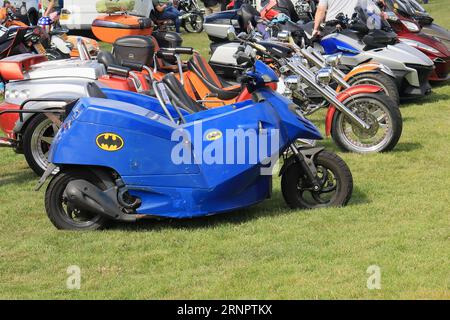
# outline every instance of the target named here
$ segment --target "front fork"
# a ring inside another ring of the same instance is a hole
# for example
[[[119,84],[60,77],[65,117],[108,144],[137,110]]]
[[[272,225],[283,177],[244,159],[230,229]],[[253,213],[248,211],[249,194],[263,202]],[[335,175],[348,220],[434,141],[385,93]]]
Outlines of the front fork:
[[[293,153],[303,170],[306,174],[312,185],[314,191],[320,191],[321,187],[317,174],[317,169],[314,163],[314,159],[317,154],[324,150],[324,147],[308,148],[299,148],[293,143],[289,147]]]

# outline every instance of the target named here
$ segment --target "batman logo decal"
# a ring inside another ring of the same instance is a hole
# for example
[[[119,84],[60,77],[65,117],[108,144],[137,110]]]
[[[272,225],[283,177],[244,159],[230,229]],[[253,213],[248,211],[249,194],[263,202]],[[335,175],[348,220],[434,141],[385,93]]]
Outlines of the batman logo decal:
[[[214,141],[219,139],[222,138],[222,132],[218,130],[216,130],[209,132],[206,136],[206,140],[209,141]]]
[[[123,148],[124,144],[124,140],[119,135],[112,133],[102,133],[97,136],[96,141],[97,146],[101,149],[110,152],[117,151]]]

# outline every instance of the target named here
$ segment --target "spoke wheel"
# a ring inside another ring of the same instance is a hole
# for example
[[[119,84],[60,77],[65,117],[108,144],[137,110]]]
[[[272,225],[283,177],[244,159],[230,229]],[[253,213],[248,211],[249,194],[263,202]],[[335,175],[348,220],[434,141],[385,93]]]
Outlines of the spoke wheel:
[[[59,127],[43,114],[39,114],[31,120],[25,131],[23,143],[24,154],[29,165],[37,175],[43,175],[49,164],[48,157],[51,145],[59,129]]]
[[[342,113],[338,112],[334,115],[332,130],[332,135],[335,141],[342,150],[360,153],[367,153],[388,151],[395,147],[400,137],[402,129],[402,120],[399,108],[395,104],[391,99],[383,94],[362,96],[356,98],[347,100],[346,105],[353,112],[371,127],[368,129],[360,128]]]

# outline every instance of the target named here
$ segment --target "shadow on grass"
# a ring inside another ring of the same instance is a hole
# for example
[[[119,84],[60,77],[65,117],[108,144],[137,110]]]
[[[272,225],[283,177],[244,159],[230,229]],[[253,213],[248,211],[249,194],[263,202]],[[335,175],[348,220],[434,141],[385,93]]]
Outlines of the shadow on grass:
[[[202,217],[187,219],[143,219],[133,223],[112,222],[107,230],[112,231],[116,230],[121,231],[135,231],[139,232],[152,231],[161,231],[167,229],[184,229],[189,230],[211,228],[222,225],[226,225],[233,224],[238,225],[257,220],[261,218],[281,216],[294,213],[308,213],[308,210],[292,210],[287,207],[281,195],[281,192],[275,192],[272,199],[267,200],[260,204],[252,207],[220,214]],[[367,195],[358,188],[354,188],[350,206],[365,204],[369,202]]]
[[[23,170],[5,174],[0,176],[0,187],[1,187],[12,184],[22,184],[27,183],[31,181],[38,181],[38,177],[35,175],[33,171],[29,170]]]
[[[421,106],[425,104],[435,103],[441,101],[450,99],[450,95],[448,94],[444,94],[433,92],[433,93],[426,96],[422,98],[401,101],[400,109],[411,107],[409,106]]]
[[[401,153],[410,152],[422,149],[423,147],[424,146],[420,143],[403,142],[399,142],[401,143],[398,143],[392,152],[395,153]]]

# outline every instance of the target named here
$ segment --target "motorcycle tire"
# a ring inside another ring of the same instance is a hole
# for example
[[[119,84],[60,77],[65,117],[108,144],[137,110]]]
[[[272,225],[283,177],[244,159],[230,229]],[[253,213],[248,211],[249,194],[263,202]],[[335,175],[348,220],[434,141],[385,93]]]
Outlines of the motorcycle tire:
[[[300,164],[296,162],[289,166],[282,176],[281,181],[281,188],[283,197],[285,201],[291,209],[312,209],[330,207],[338,207],[345,206],[349,201],[352,195],[353,189],[353,178],[350,170],[346,163],[340,157],[333,153],[328,151],[322,151],[314,158],[314,163],[317,169],[318,177],[321,181],[322,189],[316,192],[312,191],[312,187],[307,178]]]
[[[389,97],[383,93],[377,93],[375,94],[366,94],[348,98],[344,103],[352,111],[372,127],[368,129],[363,129],[353,123],[342,113],[336,110],[332,120],[331,134],[334,141],[339,148],[344,151],[365,154],[365,153],[386,152],[392,150],[397,144],[402,134],[403,124],[402,116],[398,105]],[[376,139],[372,143],[370,139]]]
[[[203,31],[203,22],[204,18],[202,14],[196,13],[192,13],[189,17],[184,20],[183,27],[188,33],[199,33]]]
[[[378,86],[383,89],[383,91],[386,95],[390,97],[398,104],[400,104],[400,97],[399,90],[396,83],[394,79],[387,75],[381,72],[376,72],[372,73],[364,73],[356,75],[349,79],[348,83],[353,86],[354,85],[362,85],[366,84]]]
[[[67,199],[64,199],[64,192],[69,182],[76,180],[86,180],[105,191],[106,188],[104,183],[89,171],[83,172],[74,170],[59,173],[53,177],[48,186],[45,195],[45,206],[48,217],[52,223],[57,229],[64,230],[97,230],[103,228],[109,220],[103,216],[97,214],[93,214],[86,211],[75,208]]]
[[[51,143],[59,128],[54,125],[52,121],[43,114],[39,114],[31,119],[24,132],[22,144],[23,144],[23,150],[26,161],[30,167],[38,176],[42,176],[48,166],[48,154],[51,144]]]

